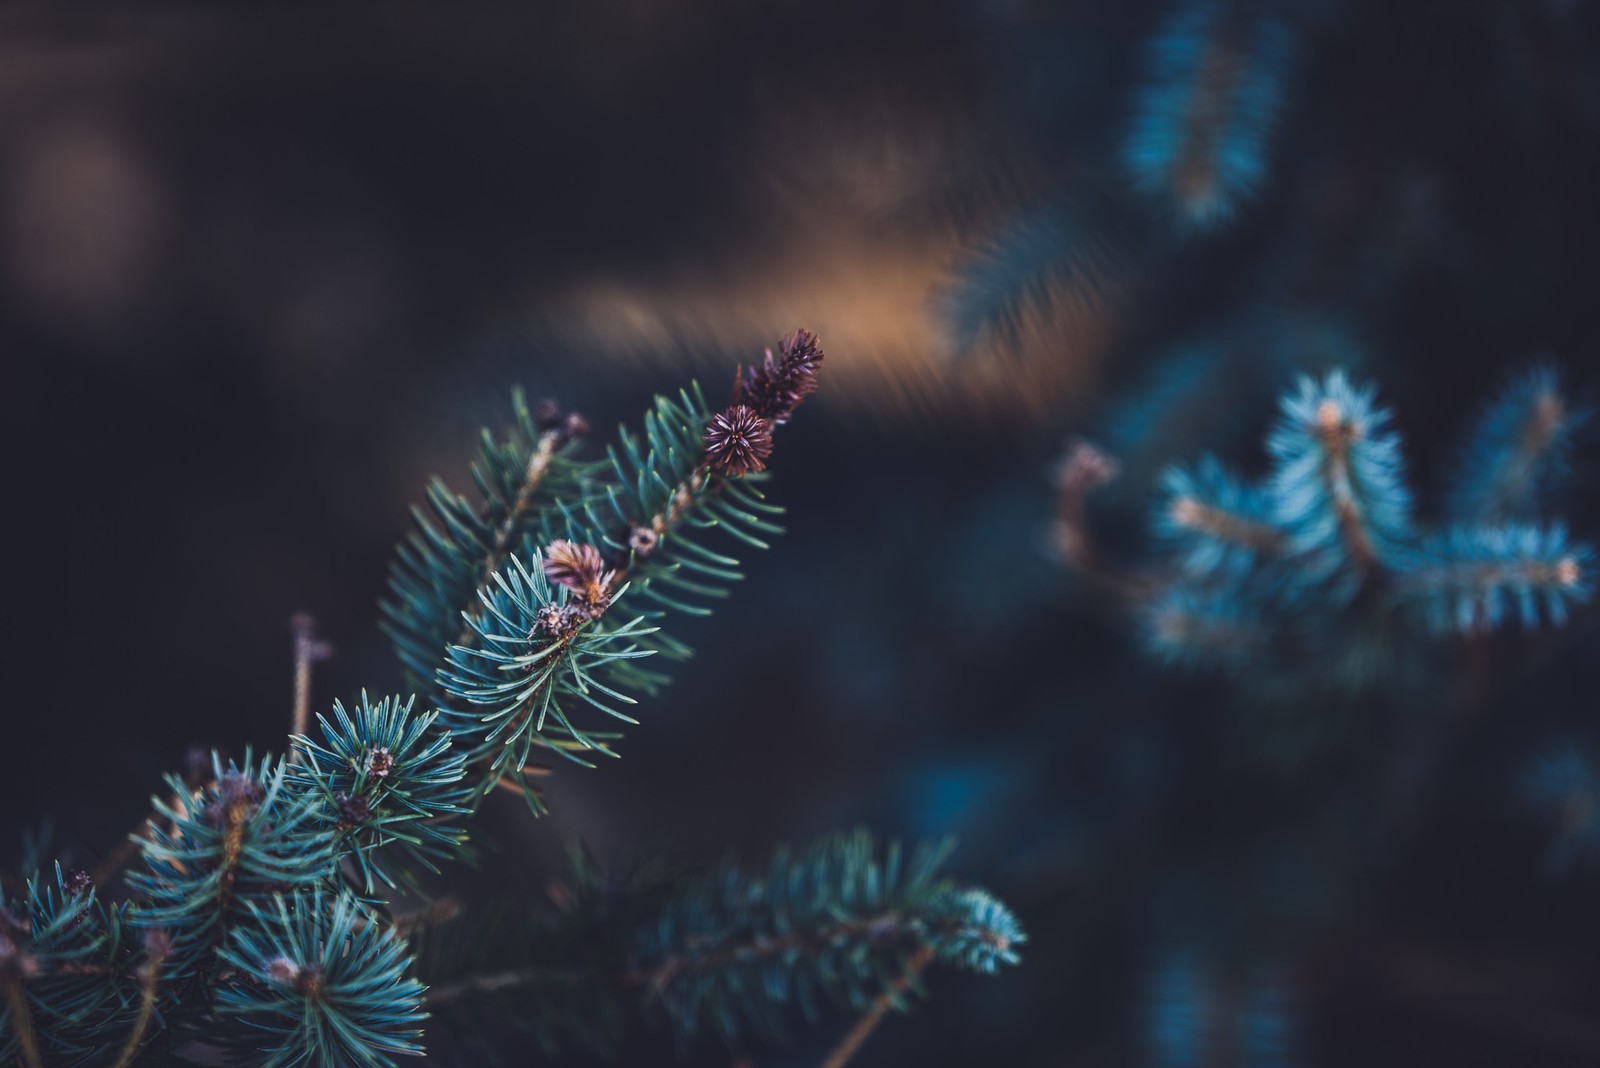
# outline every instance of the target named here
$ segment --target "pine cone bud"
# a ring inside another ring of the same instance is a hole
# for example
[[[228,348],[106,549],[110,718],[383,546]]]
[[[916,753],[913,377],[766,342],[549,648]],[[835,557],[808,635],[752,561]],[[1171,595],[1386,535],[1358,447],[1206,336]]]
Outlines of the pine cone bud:
[[[769,422],[748,405],[736,404],[712,418],[706,430],[706,460],[713,470],[731,477],[738,477],[764,469],[766,459],[772,452],[772,428]]]
[[[367,770],[370,775],[376,778],[386,778],[394,766],[394,759],[389,749],[382,745],[371,750],[367,760]]]

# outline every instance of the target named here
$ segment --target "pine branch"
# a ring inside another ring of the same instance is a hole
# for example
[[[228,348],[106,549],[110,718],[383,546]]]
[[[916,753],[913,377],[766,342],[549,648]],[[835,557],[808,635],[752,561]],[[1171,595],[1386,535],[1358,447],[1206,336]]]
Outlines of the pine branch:
[[[888,993],[898,1006],[902,977],[916,961],[936,961],[988,974],[1017,959],[1016,946],[1026,940],[1009,911],[982,891],[959,888],[939,874],[950,844],[918,849],[907,864],[898,844],[879,846],[865,831],[823,839],[797,854],[781,849],[759,875],[730,864],[687,881],[643,876],[615,885],[580,865],[574,887],[564,893],[564,911],[551,922],[531,922],[524,917],[493,917],[473,935],[443,930],[421,947],[421,973],[435,983],[427,1003],[440,1014],[473,1014],[489,1004],[535,1033],[548,1050],[575,1043],[602,1052],[617,1039],[626,1001],[663,1014],[682,1043],[709,1025],[731,1044],[748,1031],[767,1041],[780,1041],[788,1034],[787,1009],[796,1005],[808,1019],[816,1016],[820,997],[864,1011]],[[461,957],[463,944],[500,947],[500,952]],[[605,1020],[609,1029],[597,1034],[584,1024]]]
[[[1458,631],[1465,634],[1496,629],[1510,615],[1526,627],[1536,627],[1543,619],[1558,625],[1566,621],[1570,605],[1586,600],[1592,591],[1593,555],[1587,547],[1570,543],[1563,527],[1555,526],[1456,528],[1428,540],[1423,559],[1405,578],[1406,591],[1421,601],[1432,625],[1439,631]]]
[[[522,770],[536,747],[585,765],[590,755],[615,756],[616,732],[580,727],[569,709],[585,705],[625,724],[634,720],[616,706],[637,703],[632,693],[653,693],[666,678],[633,662],[651,654],[686,657],[688,648],[656,625],[669,613],[707,614],[704,601],[726,596],[728,584],[739,579],[738,560],[703,545],[698,531],[719,531],[754,548],[767,548],[765,537],[782,531],[770,518],[782,510],[766,503],[755,486],[771,453],[772,435],[815,388],[815,373],[824,356],[815,336],[801,329],[736,379],[733,403],[713,413],[696,385],[672,398],[659,397],[644,419],[641,437],[622,429],[603,476],[590,469],[573,502],[559,501],[540,516],[538,545],[510,559],[478,593],[478,609],[466,615],[466,640],[451,645],[436,684],[443,722],[454,735],[472,740],[471,761],[482,773],[478,797],[509,777],[539,813],[543,803]],[[625,593],[642,603],[636,615],[617,625],[605,618]],[[556,552],[581,555],[584,574]]]
[[[1267,175],[1270,144],[1283,104],[1283,89],[1292,41],[1287,25],[1268,16],[1249,18],[1226,0],[1182,0],[1148,47],[1148,82],[1140,95],[1122,155],[1137,187],[1169,207],[1186,229],[1213,229],[1233,216],[1241,202],[1256,193]]]
[[[821,1068],[844,1068],[876,1030],[891,1009],[902,1007],[904,995],[916,984],[924,970],[933,961],[934,951],[930,946],[924,946],[916,951],[906,962],[905,969],[886,990],[879,994],[868,1008],[822,1063]]]
[[[144,941],[146,953],[144,962],[137,973],[140,985],[137,1014],[113,1068],[126,1068],[133,1063],[143,1045],[151,1024],[160,990],[163,963],[170,950],[170,941],[162,930],[147,931]]]
[[[1163,480],[1165,499],[1158,514],[1156,528],[1178,558],[1179,566],[1190,575],[1208,577],[1224,572],[1235,573],[1248,569],[1257,559],[1277,556],[1285,549],[1285,536],[1268,518],[1268,505],[1259,491],[1235,478],[1215,457],[1205,455],[1193,469],[1170,468]]]
[[[1251,610],[1250,600],[1236,588],[1190,585],[1177,581],[1149,600],[1143,612],[1144,633],[1150,650],[1170,663],[1243,668],[1271,644],[1267,623]]]
[[[1012,916],[980,891],[960,890],[938,874],[953,843],[919,847],[907,863],[897,842],[880,848],[865,831],[821,840],[800,853],[776,852],[763,876],[755,877],[730,864],[687,887],[641,935],[633,972],[682,1036],[692,1036],[707,1022],[730,1042],[747,1028],[769,1040],[782,1040],[788,1032],[780,1007],[793,1000],[808,1018],[815,1016],[819,994],[858,1009],[868,1004],[919,949],[930,948],[939,961],[987,973],[1016,960],[1015,946],[1025,939]],[[749,998],[747,991],[763,991],[761,999]]]
[[[390,636],[416,688],[431,693],[435,672],[448,647],[470,640],[461,615],[471,608],[475,593],[539,530],[542,516],[559,499],[580,495],[591,468],[572,455],[589,428],[583,417],[548,402],[531,411],[521,391],[513,392],[514,428],[503,442],[484,430],[479,458],[471,466],[471,475],[482,500],[476,505],[436,481],[427,488],[425,508],[413,511],[416,529],[399,548],[391,571],[390,598],[382,603],[383,628]]]
[[[57,865],[51,879],[40,875],[29,881],[25,898],[14,903],[0,900],[0,983],[6,998],[0,1029],[0,1063],[21,1056],[29,1065],[46,1063],[45,1051],[50,1053],[50,1063],[92,1064],[121,1042],[123,1032],[134,1020],[127,1007],[136,1000],[135,950],[128,936],[127,908],[102,906],[87,875],[81,872],[66,874]]]
[[[19,977],[9,975],[0,980],[0,987],[3,991],[7,1009],[7,1015],[4,1021],[15,1034],[17,1051],[27,1068],[44,1068],[33,1026],[30,1006]]]
[[[465,757],[452,751],[453,736],[435,728],[438,714],[412,715],[413,699],[386,698],[373,705],[363,691],[352,714],[335,700],[332,721],[319,714],[322,742],[301,735],[292,739],[293,749],[303,760],[288,772],[290,782],[299,792],[318,798],[317,821],[333,838],[335,850],[359,869],[365,894],[374,892],[376,879],[391,888],[411,874],[409,864],[396,873],[382,856],[386,846],[397,845],[410,863],[437,873],[436,861],[461,857],[466,835],[458,820],[468,812],[470,788],[463,783],[467,773]]]
[[[127,878],[132,904],[99,911],[87,876],[56,877],[55,892],[30,881],[28,919],[0,907],[0,982],[7,996],[7,1057],[129,1066],[163,1033],[171,1050],[199,1040],[263,1068],[316,1064],[383,1066],[422,1052],[423,991],[402,936],[417,925],[389,919],[376,893],[465,854],[464,819],[487,791],[508,780],[538,804],[528,779],[547,770],[528,761],[536,748],[586,763],[586,754],[614,755],[615,732],[590,728],[588,717],[633,724],[622,710],[665,680],[637,663],[648,655],[687,653],[658,626],[674,612],[700,613],[738,577],[735,560],[701,543],[702,533],[720,531],[757,548],[779,530],[756,486],[772,453],[772,436],[811,392],[823,354],[813,335],[801,330],[738,376],[730,405],[712,412],[696,388],[656,403],[637,438],[623,431],[605,466],[578,461],[567,448],[584,428],[579,417],[518,407],[518,433],[501,445],[488,436],[473,472],[484,502],[474,507],[436,483],[394,569],[385,617],[406,668],[427,683],[440,711],[414,714],[414,698],[336,703],[310,733],[310,666],[325,652],[306,617],[295,620],[295,728],[288,759],[227,763],[212,753],[208,776],[170,777],[142,831],[130,837],[143,861]],[[582,863],[577,895],[554,928],[480,947],[510,964],[475,968],[438,986],[429,1003],[454,1008],[536,989],[542,998],[529,1019],[547,1045],[558,1032],[600,1049],[615,1039],[622,994],[664,1011],[684,1038],[709,1019],[730,1038],[742,1026],[775,1037],[785,1003],[825,993],[860,1007],[889,991],[908,963],[933,959],[986,973],[1014,960],[1022,935],[1010,913],[981,891],[959,889],[936,875],[943,851],[921,850],[904,873],[897,845],[882,853],[864,833],[823,842],[797,858],[781,852],[764,878],[728,869],[683,884],[649,880],[616,901]],[[131,947],[123,927],[143,932],[143,951]]]
[[[1284,399],[1279,423],[1267,443],[1276,467],[1269,490],[1273,521],[1284,530],[1290,548],[1304,557],[1303,571],[1319,580],[1334,579],[1348,597],[1375,568],[1391,565],[1411,539],[1410,500],[1398,437],[1389,429],[1390,413],[1374,404],[1374,390],[1355,386],[1338,370],[1320,382],[1303,377],[1295,394]]]
[[[1555,368],[1539,365],[1514,379],[1501,397],[1483,415],[1465,448],[1449,498],[1451,516],[1458,522],[1500,524],[1535,521],[1544,517],[1553,493],[1559,489],[1566,474],[1575,437],[1588,418],[1588,413],[1575,407],[1563,391]]]
[[[154,798],[157,816],[169,819],[171,830],[153,825],[143,850],[145,867],[128,875],[129,887],[147,903],[132,916],[137,927],[165,930],[173,943],[165,968],[168,980],[203,987],[217,966],[217,956],[231,928],[254,907],[265,903],[284,889],[329,881],[336,863],[332,834],[319,827],[316,798],[286,790],[287,767],[267,757],[255,765],[248,752],[241,766],[215,764],[215,784],[173,806]],[[182,796],[183,783],[174,777],[168,780],[175,794]]]
[[[223,956],[240,978],[222,989],[216,1004],[221,1018],[240,1024],[234,1044],[241,1052],[262,1050],[261,1068],[308,1064],[393,1065],[395,1055],[421,1055],[422,984],[405,976],[411,960],[403,942],[378,924],[362,923],[362,912],[347,895],[326,902],[319,889],[309,894],[279,895],[266,907],[252,905],[252,923],[242,926]]]
[[[1244,482],[1209,455],[1194,466],[1169,468],[1153,524],[1160,538],[1161,559],[1122,586],[1136,591],[1150,651],[1173,663],[1237,668],[1280,660],[1309,679],[1313,672],[1342,686],[1362,687],[1434,637],[1493,631],[1514,618],[1526,627],[1561,624],[1592,595],[1595,556],[1589,545],[1571,540],[1561,524],[1459,524],[1432,534],[1415,529],[1399,438],[1371,388],[1358,385],[1336,370],[1320,381],[1305,377],[1281,403],[1280,417],[1267,442],[1273,468],[1261,487]],[[1082,493],[1072,499],[1071,528],[1088,530]],[[1486,435],[1520,456],[1527,434]],[[1507,410],[1528,411],[1527,386],[1519,386]],[[1097,559],[1098,570],[1119,574],[1126,568]],[[1110,470],[1116,460],[1101,456],[1098,465]],[[1509,420],[1503,413],[1490,422],[1502,428]],[[1527,466],[1515,458],[1495,468]]]

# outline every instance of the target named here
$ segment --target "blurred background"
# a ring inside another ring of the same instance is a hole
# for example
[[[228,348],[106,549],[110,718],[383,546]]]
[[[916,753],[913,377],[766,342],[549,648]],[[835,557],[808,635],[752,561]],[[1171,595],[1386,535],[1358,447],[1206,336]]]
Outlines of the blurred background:
[[[1161,467],[1210,448],[1256,471],[1274,400],[1301,371],[1350,366],[1394,406],[1426,512],[1472,419],[1513,370],[1542,359],[1592,402],[1600,372],[1600,7],[1580,0],[1180,2],[1176,0],[595,0],[582,4],[8,4],[0,13],[0,346],[5,354],[8,703],[0,733],[0,857],[51,820],[54,851],[88,866],[135,824],[147,798],[192,745],[280,750],[291,702],[290,614],[310,610],[338,655],[317,669],[316,704],[398,687],[401,672],[375,623],[393,548],[432,473],[461,488],[479,426],[507,423],[512,384],[578,408],[602,434],[693,375],[715,396],[736,365],[803,323],[825,342],[821,392],[782,434],[772,470],[790,528],[721,613],[678,630],[700,652],[625,739],[622,763],[554,777],[547,820],[492,798],[483,828],[498,848],[457,890],[538,895],[575,839],[620,868],[649,851],[697,864],[860,823],[905,838],[960,835],[955,870],[1008,900],[1032,934],[1022,966],[996,979],[932,976],[933,1006],[882,1028],[861,1064],[1202,1065],[1600,1065],[1600,864],[1546,865],[1555,835],[1600,835],[1600,791],[1560,821],[1518,802],[1519,784],[1549,738],[1597,742],[1594,616],[1426,666],[1427,682],[1377,696],[1279,695],[1269,715],[1218,676],[1161,669],[1141,652],[1126,616],[1072,578],[1052,549],[1053,467],[1069,435],[1101,440],[1123,465],[1096,521],[1114,550],[1136,558]],[[1563,513],[1581,537],[1600,533],[1600,441],[1581,444]],[[759,1051],[759,1064],[813,1064],[847,1022],[840,1017],[787,1055]],[[668,1061],[655,1040],[625,1063]]]

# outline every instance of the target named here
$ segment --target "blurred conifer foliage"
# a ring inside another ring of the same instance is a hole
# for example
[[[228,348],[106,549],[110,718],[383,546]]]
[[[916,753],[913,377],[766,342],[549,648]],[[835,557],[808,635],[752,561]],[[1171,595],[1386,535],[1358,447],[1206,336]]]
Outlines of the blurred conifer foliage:
[[[1119,8],[1082,4],[1011,5],[997,36],[1021,65],[1046,177],[955,271],[944,306],[950,330],[980,359],[1061,291],[1090,286],[1113,297],[1121,332],[1101,393],[1071,412],[1075,435],[1058,467],[1051,550],[1066,567],[1068,607],[1019,613],[1012,638],[1054,619],[1068,665],[1096,665],[1053,699],[1039,687],[1018,698],[1053,741],[1032,774],[1065,782],[1058,807],[993,846],[1036,878],[1035,936],[1078,946],[1116,973],[1117,995],[1098,995],[1066,967],[1056,973],[1081,998],[1103,997],[1114,1023],[1080,1022],[1129,1063],[1195,1066],[1403,1063],[1394,1019],[1437,1018],[1422,1057],[1455,1063],[1587,1063],[1600,1055],[1594,994],[1596,813],[1594,433],[1590,410],[1600,329],[1569,303],[1595,284],[1583,247],[1598,236],[1583,187],[1600,176],[1600,37],[1592,5],[1165,0]],[[904,795],[1031,796],[1028,788],[990,778],[981,761],[942,756]],[[1531,976],[1551,1010],[1538,1020],[1511,973]],[[1504,909],[1541,911],[1505,925]]]

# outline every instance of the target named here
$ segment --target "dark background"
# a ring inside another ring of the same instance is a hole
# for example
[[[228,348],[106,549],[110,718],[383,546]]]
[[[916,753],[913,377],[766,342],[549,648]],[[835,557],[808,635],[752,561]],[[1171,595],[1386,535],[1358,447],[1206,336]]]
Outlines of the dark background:
[[[1425,498],[1473,410],[1511,368],[1543,352],[1593,395],[1600,227],[1600,34],[1593,4],[1313,4],[1269,191],[1228,236],[1156,256],[1112,151],[1160,4],[935,2],[264,6],[15,4],[0,12],[0,333],[7,454],[6,702],[0,744],[1,847],[49,815],[61,850],[89,863],[135,825],[146,799],[191,744],[280,749],[290,704],[289,614],[309,609],[339,653],[316,674],[317,704],[399,686],[399,672],[375,623],[391,552],[430,473],[461,486],[478,425],[503,423],[512,383],[581,408],[599,430],[637,419],[652,393],[697,374],[720,390],[735,364],[804,322],[829,349],[820,395],[780,436],[773,496],[791,509],[788,532],[719,615],[680,628],[700,652],[624,741],[622,763],[553,780],[550,818],[530,825],[509,800],[484,815],[503,852],[460,889],[537,894],[575,837],[615,864],[657,847],[694,863],[860,823],[906,837],[962,835],[956,870],[1013,903],[1033,935],[1022,967],[993,981],[936,975],[933,1007],[883,1028],[861,1063],[1140,1064],[1146,977],[1182,915],[1225,929],[1249,899],[1171,908],[1194,861],[1228,884],[1229,837],[1190,829],[1252,820],[1211,787],[1172,816],[1219,693],[1207,680],[1162,678],[1104,605],[1074,589],[1050,554],[1051,463],[1069,431],[1155,439],[1173,426],[1116,427],[1116,404],[1193,336],[1221,336],[1258,306],[1308,308],[1354,335],[1396,409]],[[1548,833],[1507,799],[1518,724],[1543,719],[1595,728],[1590,615],[1498,685],[1440,750],[1435,777],[1370,850],[1328,875],[1292,958],[1296,1064],[1600,1064],[1600,927],[1593,871],[1552,883],[1538,869]],[[1078,278],[1012,336],[963,339],[945,315],[962,266],[1011,220],[1064,204],[1092,226]],[[1247,443],[1285,381],[1263,370],[1214,400]],[[1593,538],[1596,482],[1580,468],[1571,521]],[[1178,434],[1150,463],[1194,451]],[[1151,473],[1131,467],[1131,511]]]

